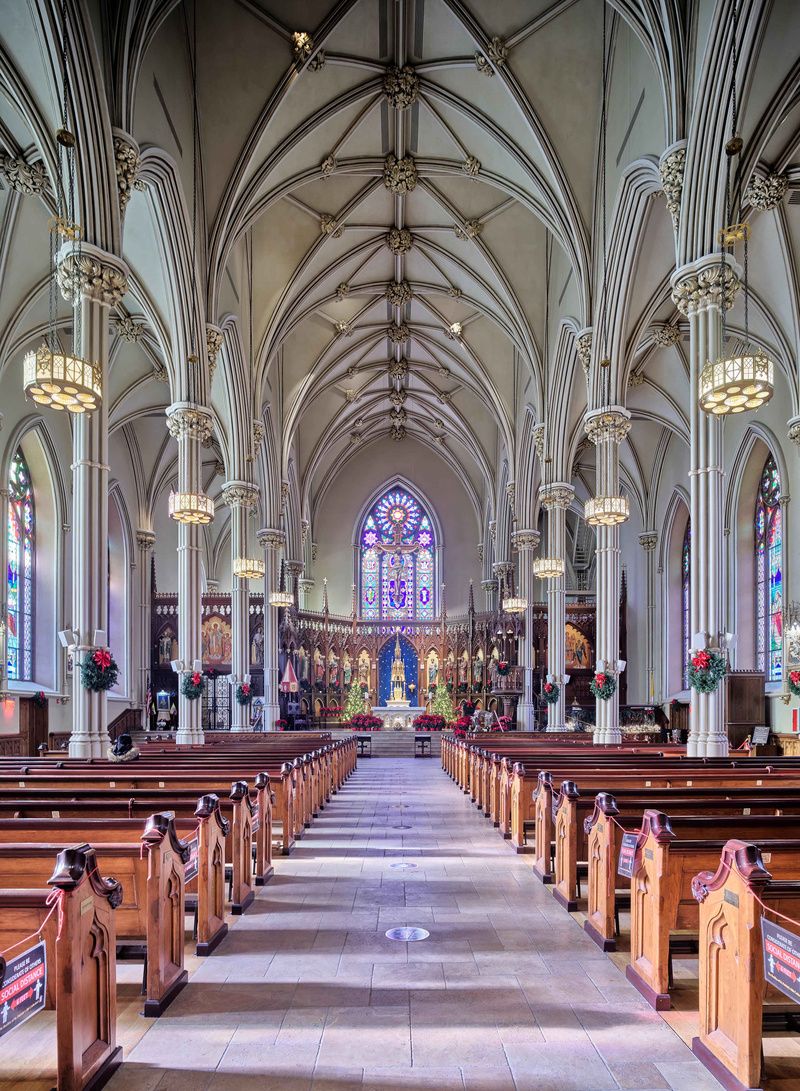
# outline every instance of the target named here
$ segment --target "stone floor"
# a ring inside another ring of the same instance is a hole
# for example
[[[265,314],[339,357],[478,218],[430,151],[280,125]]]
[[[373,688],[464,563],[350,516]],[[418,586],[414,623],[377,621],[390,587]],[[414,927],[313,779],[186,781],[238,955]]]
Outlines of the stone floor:
[[[214,955],[204,961],[168,1012],[148,1029],[109,1085],[112,1090],[263,1091],[343,1091],[348,1088],[459,1088],[463,1091],[653,1089],[703,1091],[719,1087],[670,1027],[642,1001],[607,956],[603,955],[533,877],[529,858],[515,855],[433,761],[374,759],[362,762],[289,859],[278,860],[277,874]],[[431,936],[423,942],[392,942],[384,932],[397,925],[422,926]]]

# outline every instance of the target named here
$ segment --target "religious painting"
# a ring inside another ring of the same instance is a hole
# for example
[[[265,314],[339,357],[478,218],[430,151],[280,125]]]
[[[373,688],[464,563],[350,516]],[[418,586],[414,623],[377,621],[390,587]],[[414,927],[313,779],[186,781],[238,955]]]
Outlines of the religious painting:
[[[176,633],[172,627],[168,625],[162,629],[158,639],[158,660],[159,666],[169,666],[172,661],[178,658],[178,646]]]
[[[232,638],[230,625],[220,615],[211,615],[202,623],[202,664],[214,666],[231,664]]]
[[[250,665],[253,667],[263,667],[264,663],[264,636],[263,625],[260,623],[256,625],[251,637],[250,648]]]
[[[567,672],[592,669],[592,647],[587,637],[573,624],[567,623],[565,627],[565,643],[566,647],[565,660]]]

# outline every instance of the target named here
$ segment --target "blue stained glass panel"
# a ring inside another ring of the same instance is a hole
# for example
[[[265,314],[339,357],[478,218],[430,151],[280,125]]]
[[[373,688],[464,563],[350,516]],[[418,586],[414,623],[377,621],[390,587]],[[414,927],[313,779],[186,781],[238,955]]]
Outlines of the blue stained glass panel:
[[[780,503],[780,482],[775,459],[770,455],[766,462],[761,476],[754,520],[756,576],[756,649],[758,669],[764,670],[767,681],[779,681],[782,676],[782,513]]]
[[[20,449],[11,462],[8,486],[9,493],[7,527],[7,675],[11,679],[33,680],[33,619],[35,520],[34,499],[29,470]]]
[[[435,616],[436,559],[434,530],[429,516],[415,497],[405,490],[395,487],[382,494],[367,514],[360,530],[360,599],[361,617],[370,620],[380,618],[397,621],[418,619],[427,620]]]

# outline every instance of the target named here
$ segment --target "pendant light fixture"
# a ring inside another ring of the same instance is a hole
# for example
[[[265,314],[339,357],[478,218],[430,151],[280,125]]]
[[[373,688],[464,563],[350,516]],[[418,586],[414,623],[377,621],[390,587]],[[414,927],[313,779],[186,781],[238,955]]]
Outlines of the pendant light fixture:
[[[559,578],[565,574],[565,562],[563,558],[550,555],[537,558],[533,561],[533,573],[540,580]],[[550,478],[550,468],[551,460],[548,456],[544,461],[545,470],[544,495],[547,495],[551,483]],[[548,512],[548,532],[550,515]]]
[[[608,283],[607,206],[606,164],[607,156],[607,98],[608,76],[607,23],[607,2],[603,0],[602,45],[602,73],[601,154],[600,158],[602,203],[601,216],[603,263],[603,274],[601,304],[601,334],[600,383],[603,408],[597,416],[599,420],[595,426],[597,430],[594,437],[597,455],[597,493],[584,503],[584,518],[588,524],[598,526],[618,526],[629,519],[629,500],[620,494],[615,486],[616,478],[611,438],[617,426],[617,415],[611,408],[611,362],[608,349],[607,287]],[[604,438],[604,427],[608,434]]]
[[[80,284],[81,252],[81,227],[77,221],[75,189],[75,154],[76,138],[69,126],[73,118],[72,100],[69,78],[69,55],[66,4],[63,0],[61,8],[62,115],[61,125],[56,134],[57,161],[56,184],[57,212],[50,222],[49,281],[49,318],[47,332],[42,345],[26,354],[23,361],[23,382],[25,394],[38,404],[57,410],[79,414],[97,409],[102,400],[102,373],[99,364],[83,360],[76,351],[82,340],[82,310]],[[59,342],[57,324],[57,257],[60,242],[72,244],[70,264],[61,270],[71,278],[64,285],[73,302],[73,352],[63,349]]]
[[[514,571],[512,566],[509,573],[509,584],[508,593],[502,600],[502,608],[504,612],[513,615],[519,615],[524,614],[528,606],[528,601],[525,597],[515,593],[514,586]]]
[[[285,585],[285,566],[282,559],[281,563],[279,583],[278,589],[271,592],[269,596],[269,602],[272,607],[279,608],[288,608],[292,606],[294,601],[294,596],[292,592],[286,590]]]
[[[701,408],[710,415],[721,416],[759,408],[770,400],[774,393],[774,366],[764,351],[749,344],[749,312],[748,257],[749,225],[742,220],[741,197],[742,192],[740,155],[743,148],[742,138],[737,132],[738,115],[736,77],[738,62],[738,26],[739,0],[734,0],[731,12],[731,44],[729,61],[731,76],[731,136],[725,146],[726,164],[726,188],[725,225],[720,232],[720,304],[722,320],[721,343],[722,351],[719,357],[707,362],[700,375],[698,394]],[[735,254],[736,243],[743,243],[744,269],[744,348],[729,355],[725,350],[726,330],[726,301],[725,294],[726,256]]]

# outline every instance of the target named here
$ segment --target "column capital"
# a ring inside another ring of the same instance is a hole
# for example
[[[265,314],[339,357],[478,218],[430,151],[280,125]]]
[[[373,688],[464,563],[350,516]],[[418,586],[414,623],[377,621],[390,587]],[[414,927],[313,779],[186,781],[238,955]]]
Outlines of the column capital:
[[[128,266],[122,259],[86,242],[76,243],[69,241],[60,250],[57,257],[57,281],[64,299],[74,304],[76,294],[109,307],[117,306],[128,291]]]
[[[214,420],[213,415],[209,409],[194,403],[183,402],[170,405],[166,408],[167,420],[167,427],[171,436],[176,439],[190,438],[205,442],[210,439],[213,429]]]
[[[658,533],[655,531],[648,531],[639,535],[638,538],[639,543],[646,552],[650,552],[656,549],[658,539]]]
[[[156,535],[152,530],[138,529],[136,532],[136,541],[139,548],[146,551],[153,548],[156,542]]]
[[[800,417],[794,417],[787,422],[788,428],[787,435],[790,440],[797,445],[800,446]]]
[[[542,505],[546,510],[557,509],[568,510],[574,498],[575,491],[572,486],[564,482],[556,482],[539,489],[539,498]]]
[[[627,437],[631,427],[630,414],[624,407],[614,405],[589,412],[584,419],[584,428],[589,440],[595,444],[610,440],[620,443]]]
[[[40,194],[47,188],[47,176],[43,162],[28,163],[24,158],[17,158],[4,154],[0,154],[0,172],[9,188],[21,194],[30,196]]]
[[[299,577],[303,570],[304,566],[302,561],[294,559],[285,560],[285,566],[288,573],[294,577]]]
[[[486,593],[496,590],[497,584],[496,580],[481,580],[481,586],[482,590]]]
[[[672,274],[671,281],[673,302],[682,314],[690,316],[713,307],[730,309],[741,283],[741,269],[730,255],[711,254],[683,266]]]
[[[515,549],[519,552],[527,550],[534,550],[538,547],[540,540],[540,534],[537,530],[529,529],[515,531],[512,537],[512,543]]]
[[[508,561],[501,561],[493,563],[492,567],[492,571],[497,579],[501,578],[505,580],[510,574],[514,567],[512,562]]]
[[[744,201],[761,211],[768,211],[774,209],[783,199],[788,189],[788,176],[784,173],[772,172],[764,176],[753,174],[744,195]]]
[[[257,539],[262,548],[278,551],[284,545],[286,537],[284,532],[280,529],[268,528],[263,528],[257,531]]]
[[[221,494],[223,503],[231,507],[241,507],[253,509],[257,506],[259,497],[259,489],[255,484],[237,480],[232,480],[224,483]]]

